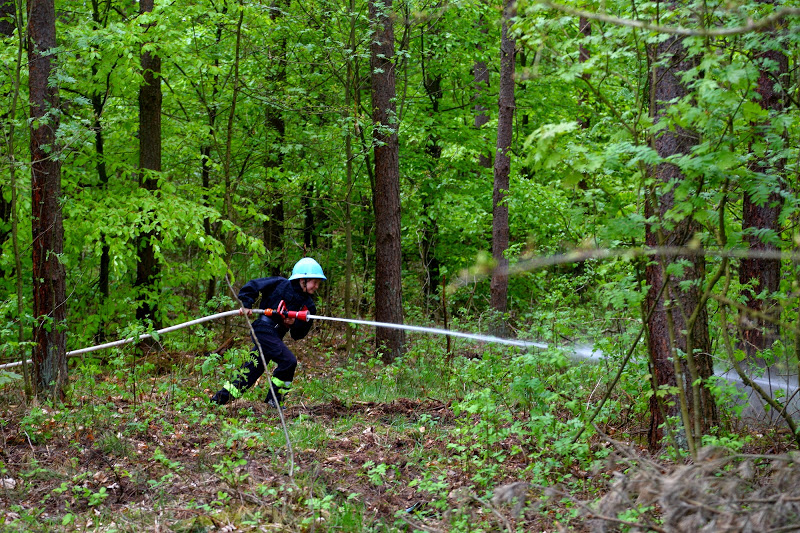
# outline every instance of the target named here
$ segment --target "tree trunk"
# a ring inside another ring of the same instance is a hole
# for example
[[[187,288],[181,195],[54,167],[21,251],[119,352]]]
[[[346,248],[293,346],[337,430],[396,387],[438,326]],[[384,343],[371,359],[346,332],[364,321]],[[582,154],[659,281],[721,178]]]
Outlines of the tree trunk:
[[[306,251],[304,255],[311,255],[311,250],[315,248],[317,244],[314,211],[312,203],[314,192],[314,188],[312,183],[306,183],[305,192],[301,200],[304,221],[303,226],[303,238],[304,246]]]
[[[203,190],[203,205],[208,206],[210,202],[212,163],[212,153],[216,140],[216,122],[218,114],[218,103],[217,99],[220,90],[219,57],[215,56],[214,61],[215,73],[212,79],[210,98],[206,98],[204,92],[200,95],[206,110],[207,123],[209,128],[208,139],[201,147],[200,153],[201,159],[201,183]],[[212,275],[208,281],[206,288],[205,301],[209,302],[216,296],[217,288],[217,278]],[[217,228],[218,226],[212,223],[209,217],[205,217],[203,221],[204,231],[209,237],[216,238]],[[216,26],[215,41],[216,46],[220,46],[224,26],[222,22],[218,22]],[[223,4],[221,11],[222,15],[228,13],[227,4]],[[210,256],[213,252],[208,252]]]
[[[588,96],[589,92],[586,87],[580,87],[578,97],[578,106],[579,110],[578,114],[577,121],[582,130],[589,130],[591,123],[592,111]],[[588,62],[591,56],[589,49],[586,47],[585,42],[591,35],[591,23],[589,19],[585,17],[579,17],[579,31],[580,35],[579,48],[579,62],[584,63]],[[579,190],[583,191],[589,189],[589,184],[587,180],[588,173],[583,173],[577,185]],[[583,71],[580,78],[588,84],[591,78],[591,73]],[[579,194],[579,199],[583,196]]]
[[[16,27],[15,23],[16,17],[15,11],[16,7],[14,0],[0,0],[0,35],[8,37],[12,36]]]
[[[6,202],[4,190],[9,190],[9,185],[0,185],[0,248],[7,241],[11,234],[11,212],[12,204],[10,199]]]
[[[425,295],[425,310],[427,315],[431,315],[430,305],[436,302],[436,294],[440,284],[440,262],[436,252],[436,244],[438,232],[438,225],[434,216],[430,216],[430,212],[435,206],[435,183],[424,184],[424,192],[422,196],[422,231],[420,247],[420,253],[425,277],[423,284]],[[440,102],[443,96],[442,83],[443,75],[439,72],[431,72],[431,64],[430,60],[436,52],[425,48],[425,40],[426,32],[422,31],[420,39],[421,43],[421,61],[423,77],[423,85],[431,104],[431,116],[438,117]],[[430,159],[429,164],[430,172],[423,178],[428,182],[436,180],[436,172],[442,153],[442,146],[436,132],[432,131],[428,133],[427,145],[425,150]],[[430,23],[428,27],[430,34],[437,35],[437,29],[430,26],[436,23]]]
[[[490,286],[491,292],[491,305],[496,314],[492,324],[493,334],[504,335],[506,331],[505,314],[508,309],[508,258],[504,255],[509,245],[509,212],[506,200],[510,184],[510,150],[513,137],[513,122],[515,110],[514,80],[515,60],[515,40],[509,37],[508,29],[514,16],[515,4],[512,0],[507,0],[505,7],[501,41],[501,58],[497,146],[494,165],[492,251],[495,267],[492,274]]]
[[[353,265],[354,258],[353,245],[353,223],[351,205],[354,182],[354,167],[353,162],[354,152],[352,144],[352,138],[356,133],[350,125],[352,120],[354,126],[356,118],[353,112],[353,104],[357,99],[354,94],[357,90],[357,80],[358,76],[356,60],[356,53],[358,45],[356,34],[356,24],[357,16],[355,0],[348,0],[349,26],[348,44],[349,52],[346,63],[347,69],[345,84],[345,104],[348,126],[345,130],[345,146],[346,166],[345,170],[346,186],[344,205],[345,246],[344,309],[345,318],[353,318],[353,304],[352,299],[354,270]],[[348,323],[346,329],[346,351],[348,358],[353,351],[353,330]]]
[[[747,292],[746,308],[757,314],[774,313],[777,304],[772,294],[778,291],[780,280],[780,260],[756,257],[742,259],[739,270],[740,282],[744,285],[754,281],[754,288]],[[763,230],[771,230],[776,233],[780,232],[779,217],[782,206],[782,199],[778,190],[773,190],[764,203],[756,203],[749,192],[745,191],[743,198],[743,229],[753,228],[758,233],[744,235],[750,251],[757,252],[776,252],[780,249],[775,244],[763,241],[758,234]],[[777,113],[783,112],[786,102],[786,95],[783,86],[788,83],[788,58],[782,51],[770,50],[757,55],[755,59],[762,65],[756,91],[760,96],[760,105],[766,110]],[[778,326],[754,315],[743,315],[740,319],[742,349],[749,360],[761,366],[767,363],[758,355],[778,338]],[[781,158],[771,164],[769,155],[762,157],[755,157],[748,167],[754,172],[771,174],[778,182],[775,189],[781,186],[785,160]],[[754,125],[761,135],[764,142],[768,143],[763,130],[765,124]],[[757,297],[762,292],[766,293],[765,297]]]
[[[403,323],[401,283],[401,213],[399,177],[399,147],[397,131],[398,127],[395,100],[394,33],[392,17],[392,0],[381,3],[369,0],[369,16],[375,32],[372,38],[370,59],[375,170],[374,208],[375,212],[376,256],[375,299],[377,321],[392,323]],[[387,364],[402,354],[405,337],[403,330],[378,328],[376,332],[377,350]]]
[[[689,419],[702,421],[701,432],[716,421],[716,406],[705,385],[693,385],[692,373],[696,372],[703,381],[713,374],[706,310],[702,307],[690,332],[686,333],[687,325],[686,318],[692,316],[700,304],[700,288],[697,283],[704,279],[705,262],[702,256],[683,256],[672,261],[684,260],[688,265],[679,279],[670,279],[668,287],[657,300],[661,287],[666,282],[665,269],[669,258],[660,258],[647,265],[646,278],[649,289],[645,303],[648,309],[655,307],[648,324],[650,361],[654,387],[675,386],[682,379],[679,396],[669,393],[663,398],[654,393],[650,402],[651,420],[649,443],[652,449],[659,448],[664,435],[663,430],[664,416],[671,417],[682,413],[688,446],[693,450],[693,438],[700,438]],[[655,50],[653,76],[651,86],[651,112],[656,123],[664,119],[670,101],[687,96],[688,92],[680,79],[683,72],[695,66],[696,60],[688,55],[680,37],[671,37],[659,44]],[[646,203],[646,217],[656,217],[659,222],[665,220],[665,214],[675,206],[673,191],[668,192],[657,198],[655,193],[666,183],[676,183],[685,179],[680,168],[670,163],[661,163],[655,169],[656,183],[651,190]],[[686,247],[700,227],[689,215],[670,228],[646,226],[646,245],[651,246]],[[666,129],[654,139],[654,147],[662,158],[680,154],[687,154],[698,141],[697,133],[676,126]],[[686,290],[679,287],[681,281],[693,281]],[[686,354],[686,359],[678,353]]]
[[[11,270],[14,272],[17,309],[17,339],[21,347],[25,341],[24,298],[24,287],[19,232],[19,217],[20,187],[17,180],[16,132],[16,123],[14,119],[17,115],[18,105],[21,92],[21,74],[23,67],[23,52],[26,48],[24,37],[17,32],[17,46],[11,92],[9,93],[11,104],[10,109],[3,114],[2,120],[12,118],[8,122],[3,124],[4,147],[9,161],[9,174],[10,202],[4,207],[3,221],[8,223],[9,232],[0,242],[1,246],[10,234],[14,265]],[[11,37],[14,33],[17,17],[14,1],[2,1],[2,17],[10,17],[10,21],[3,21],[0,30],[4,36]],[[30,371],[27,354],[19,354],[22,365],[25,396],[28,401],[32,398]],[[3,187],[0,184],[0,195],[4,196]]]
[[[582,39],[579,45],[579,62],[584,63],[588,62],[591,56],[589,50],[585,45],[584,41],[591,36],[591,22],[585,17],[579,17],[579,30]],[[588,107],[587,98],[587,91],[582,88],[579,95],[578,106],[580,109],[580,114],[578,118],[578,122],[582,129],[589,129],[591,122],[591,111]],[[588,81],[592,75],[584,71],[581,76],[582,79]]]
[[[139,132],[139,185],[148,191],[157,192],[157,180],[153,173],[161,171],[161,118],[162,96],[160,77],[161,69],[161,59],[157,54],[150,52],[142,52],[141,63],[144,79],[139,91],[139,115],[140,119]],[[138,304],[136,315],[137,320],[150,320],[155,328],[160,327],[158,316],[158,290],[159,266],[155,253],[154,243],[158,238],[158,231],[151,230],[140,235],[138,241],[138,254],[137,275],[135,285],[139,289]],[[154,7],[154,0],[141,0],[139,12],[144,13],[152,11]]]
[[[0,248],[7,241],[11,234],[12,216],[12,203],[10,198],[6,200],[6,194],[4,191],[8,191],[9,184],[0,183]],[[13,0],[0,0],[0,35],[6,37],[11,37],[15,29],[15,4]],[[10,111],[4,111],[0,118],[4,121],[9,118],[14,119]],[[9,158],[14,156],[9,153]],[[3,130],[5,134],[5,126]]]
[[[11,199],[7,200],[5,191],[10,189],[11,184],[0,184],[0,249],[11,235],[12,207]]]
[[[109,180],[105,157],[105,143],[103,127],[101,119],[103,112],[105,100],[104,93],[95,88],[91,94],[91,100],[93,112],[93,130],[95,134],[95,149],[97,157],[97,171],[100,187],[106,194]],[[99,266],[99,279],[100,307],[106,302],[110,295],[110,250],[105,233],[101,233],[101,254]],[[106,25],[100,10],[100,4],[96,1],[92,1],[92,19],[95,25],[95,31],[99,31]],[[101,341],[106,339],[104,319],[99,326],[98,336]],[[93,80],[98,76],[98,62],[94,62],[91,66]]]
[[[270,254],[270,263],[267,267],[270,275],[280,275],[284,269],[285,254],[283,250],[284,246],[284,230],[285,215],[280,180],[283,179],[284,165],[284,156],[281,148],[285,142],[286,122],[283,112],[280,107],[268,104],[265,108],[267,126],[275,132],[275,139],[272,145],[278,149],[267,149],[268,156],[265,164],[267,176],[266,182],[269,188],[265,195],[265,210],[267,217],[263,224],[263,229],[265,245]],[[269,82],[282,91],[286,84],[287,66],[288,62],[286,33],[283,32],[278,42],[277,60],[272,65],[274,71],[268,78]],[[270,15],[271,21],[279,21],[290,6],[290,0],[275,0]],[[277,170],[277,179],[275,174]]]
[[[56,134],[59,124],[59,89],[49,83],[55,67],[52,56],[48,55],[49,50],[56,46],[55,9],[53,0],[30,0],[28,5],[29,21],[29,45],[28,50],[30,101],[30,141],[32,168],[31,196],[32,206],[33,313],[36,319],[33,335],[33,383],[35,394],[40,397],[63,399],[63,389],[67,381],[66,344],[65,270],[59,259],[63,249],[63,231],[61,207],[61,170],[57,155]]]
[[[267,219],[263,224],[265,246],[270,253],[271,263],[267,268],[271,275],[280,275],[283,270],[284,224],[285,215],[283,201],[279,183],[273,174],[277,170],[279,178],[283,175],[283,165],[284,161],[283,154],[280,150],[274,150],[274,156],[269,157],[265,164],[267,175],[266,183],[270,187],[266,194],[266,204]],[[276,138],[274,145],[281,147],[284,141],[286,124],[281,111],[268,105],[266,113],[267,124],[275,131]],[[283,75],[279,75],[277,81],[282,82],[285,78],[285,69]]]
[[[473,82],[475,90],[475,99],[476,103],[473,108],[474,116],[474,128],[479,129],[489,121],[489,117],[487,114],[487,109],[481,102],[483,94],[490,86],[489,71],[485,61],[475,61],[473,69]],[[492,163],[490,157],[482,151],[479,155],[478,162],[479,166],[486,169],[491,168]],[[488,34],[485,23],[482,19],[478,22],[481,33]],[[482,46],[478,45],[477,49],[481,50]]]

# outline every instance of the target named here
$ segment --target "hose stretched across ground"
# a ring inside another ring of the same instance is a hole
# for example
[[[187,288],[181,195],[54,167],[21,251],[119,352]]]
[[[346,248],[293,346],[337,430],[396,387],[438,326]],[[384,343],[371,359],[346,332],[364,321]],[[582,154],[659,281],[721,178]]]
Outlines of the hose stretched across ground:
[[[153,333],[145,333],[136,337],[132,337],[67,352],[65,356],[70,357],[86,353],[103,349],[110,348],[153,337]],[[156,331],[155,334],[159,335],[177,330],[194,325],[214,320],[225,317],[239,314],[241,310],[238,309],[215,314],[187,322],[161,329]],[[0,365],[0,370],[15,367],[24,364],[20,361],[18,362]],[[254,308],[253,312],[264,312]],[[26,362],[31,365],[31,359]]]
[[[467,333],[436,328],[390,323],[315,315],[308,315],[308,319],[313,319],[342,322],[378,327],[382,327],[427,333],[438,334],[470,339],[485,342],[489,342],[524,347],[548,348],[546,344],[520,340],[506,339],[495,336]],[[70,357],[94,351],[118,346],[153,337],[153,333],[145,333],[136,337],[132,337],[67,352],[65,356]],[[158,335],[178,330],[183,328],[229,316],[240,314],[240,308],[215,314],[165,328],[153,332]],[[0,370],[20,366],[24,363],[18,362],[0,365]],[[253,314],[264,314],[266,310],[258,309],[252,309]]]

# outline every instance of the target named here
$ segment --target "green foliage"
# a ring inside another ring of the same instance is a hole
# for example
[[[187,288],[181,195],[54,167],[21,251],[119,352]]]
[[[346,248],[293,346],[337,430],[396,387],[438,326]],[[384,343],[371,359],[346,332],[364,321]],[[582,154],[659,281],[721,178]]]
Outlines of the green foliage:
[[[47,442],[52,436],[52,421],[48,415],[50,415],[45,408],[34,406],[29,411],[27,415],[22,419],[20,424],[23,432],[32,442],[39,443]]]
[[[581,34],[576,15],[522,0],[513,29],[518,49],[515,135],[508,205],[510,213],[508,327],[519,336],[549,343],[547,351],[518,352],[455,341],[449,354],[444,339],[410,334],[406,354],[389,366],[372,356],[371,331],[353,328],[355,348],[346,356],[328,343],[335,329],[321,326],[310,342],[327,371],[298,384],[295,393],[320,402],[390,402],[407,397],[453,401],[454,428],[433,417],[385,416],[381,423],[402,435],[411,460],[428,460],[429,438],[447,451],[449,463],[425,466],[412,486],[432,496],[431,508],[442,516],[452,487],[445,473],[451,466],[466,473],[474,493],[487,493],[517,459],[531,466],[520,475],[539,483],[578,483],[571,469],[586,469],[606,453],[588,419],[608,391],[608,398],[591,422],[602,428],[620,416],[643,416],[653,394],[668,398],[676,388],[651,391],[643,341],[612,392],[606,390],[640,328],[647,302],[646,260],[629,251],[645,245],[645,232],[671,231],[692,220],[699,229],[692,242],[700,250],[742,250],[763,244],[791,250],[800,200],[787,187],[797,169],[798,106],[771,107],[757,85],[763,75],[794,94],[793,78],[777,79],[776,50],[795,55],[799,33],[791,16],[780,27],[727,35],[693,35],[683,41],[695,61],[681,76],[690,94],[664,102],[652,102],[653,67],[667,64],[653,52],[670,34],[592,19],[591,34]],[[152,331],[152,324],[135,323],[135,307],[143,296],[159,306],[161,322],[175,323],[236,306],[228,285],[287,270],[302,254],[318,255],[330,278],[318,303],[325,314],[342,316],[346,266],[351,268],[353,315],[374,313],[374,186],[369,51],[372,30],[366,3],[240,4],[179,1],[140,15],[132,3],[63,4],[58,21],[58,69],[52,80],[61,93],[59,132],[65,240],[60,259],[67,274],[68,349]],[[485,332],[491,291],[492,170],[477,161],[494,152],[499,26],[496,5],[460,0],[444,5],[400,2],[396,18],[397,129],[400,145],[403,297],[407,323],[440,325],[446,311],[451,329]],[[203,460],[227,487],[194,507],[209,512],[233,507],[238,489],[249,482],[250,454],[284,445],[282,431],[257,418],[254,407],[207,409],[199,392],[231,377],[250,354],[241,346],[217,356],[218,330],[205,326],[156,340],[169,352],[201,354],[185,367],[127,347],[71,363],[69,399],[81,408],[33,406],[19,420],[19,431],[32,446],[50,445],[60,432],[91,433],[99,450],[122,461],[146,453],[154,470],[129,474],[158,508],[189,461],[171,456],[168,438],[185,422],[216,435]],[[0,152],[0,189],[5,209],[16,186],[21,269],[16,266],[6,209],[0,222],[0,353],[3,362],[26,358],[31,346],[31,200],[25,174],[30,166],[24,105],[9,115],[11,97],[27,102],[26,65],[18,64],[14,35],[0,46],[4,139],[15,141]],[[757,20],[783,5],[745,2],[738,5],[694,3],[664,6],[614,1],[602,5],[602,12],[626,19],[696,30],[732,28]],[[784,333],[797,321],[797,265],[786,260],[776,294],[745,280],[715,287],[708,304],[712,339],[743,325],[742,316],[719,319],[724,301],[745,305],[751,295],[781,316]],[[145,174],[139,169],[137,108],[143,50],[162,57],[162,172]],[[258,494],[271,504],[283,497],[305,513],[296,523],[307,529],[365,527],[365,506],[325,490],[305,496],[264,483]],[[80,521],[82,508],[107,505],[110,490],[69,472],[53,496],[67,501],[58,518],[64,528],[90,528]],[[303,449],[321,449],[330,438],[326,425],[303,414],[290,422],[290,438]],[[151,233],[160,273],[150,287],[136,287],[139,239]],[[757,205],[780,207],[780,228],[743,227],[741,211],[745,196]],[[783,372],[797,368],[795,338],[787,334],[760,355]],[[697,141],[688,152],[661,157],[652,140],[672,131],[690,132]],[[741,413],[740,391],[714,378],[703,384],[725,408],[725,421]],[[375,488],[403,471],[373,456],[356,468]],[[613,257],[532,268],[536,258],[600,248]],[[606,354],[597,364],[572,365],[567,347],[586,341]],[[717,429],[702,441],[741,449],[745,440]],[[653,175],[658,165],[674,165],[683,178],[660,183]],[[669,259],[666,273],[680,278],[692,266],[686,258]],[[454,531],[471,528],[470,515],[460,510],[447,516]],[[343,433],[363,423],[359,415],[342,417],[335,429]],[[475,83],[475,72],[482,62],[491,74],[487,88]],[[108,256],[109,295],[101,290],[101,258]],[[17,509],[19,521],[36,525],[36,512]],[[705,287],[708,279],[683,280],[678,288]],[[0,386],[8,387],[19,373],[0,371]],[[720,258],[706,257],[707,275],[721,264]],[[156,178],[158,189],[141,188],[143,178]],[[648,509],[633,509],[622,518],[634,520]],[[17,67],[23,76],[18,95],[13,84]],[[17,309],[17,280],[22,284],[22,312]],[[565,8],[600,9],[569,0]],[[261,401],[253,390],[237,402]],[[477,129],[475,118],[485,112],[489,122]],[[346,230],[353,236],[351,259],[347,255]],[[723,361],[721,342],[714,342],[715,359]],[[650,116],[656,104],[664,104],[663,117]],[[242,331],[225,324],[225,334],[241,336]],[[746,362],[745,353],[735,346],[732,357]],[[29,478],[47,475],[32,465]],[[173,408],[181,417],[159,416]]]
[[[16,373],[10,371],[4,370],[0,370],[0,387],[6,384],[22,378],[22,376]]]
[[[241,452],[232,452],[232,454],[221,459],[220,463],[213,465],[213,468],[217,475],[232,488],[235,489],[241,485],[250,475],[243,469],[247,464],[247,460],[243,457]]]

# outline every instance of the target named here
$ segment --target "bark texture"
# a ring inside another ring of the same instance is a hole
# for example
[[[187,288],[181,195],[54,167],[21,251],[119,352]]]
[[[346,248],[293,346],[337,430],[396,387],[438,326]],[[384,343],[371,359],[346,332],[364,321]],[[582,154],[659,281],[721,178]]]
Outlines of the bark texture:
[[[270,275],[280,275],[282,269],[285,211],[279,184],[273,174],[276,170],[281,177],[283,170],[284,158],[281,149],[273,149],[265,162],[267,177],[266,181],[271,188],[267,191],[265,211],[268,217],[263,224],[263,231],[265,246],[270,252],[273,262],[268,267]],[[274,147],[282,146],[285,138],[286,124],[281,110],[271,106],[266,109],[266,121],[275,135]],[[285,39],[282,43],[281,67],[276,76],[276,80],[280,86],[285,79]]]
[[[284,252],[285,220],[285,211],[280,182],[284,169],[284,154],[281,148],[284,144],[286,131],[286,119],[280,106],[268,105],[265,108],[265,118],[267,126],[274,136],[266,150],[265,167],[267,190],[265,196],[263,209],[267,217],[263,224],[263,236],[265,245],[270,254],[271,263],[265,267],[272,276],[281,275],[286,257]],[[286,33],[284,31],[278,40],[276,56],[271,65],[267,79],[269,83],[280,91],[286,86],[288,58]],[[275,0],[270,11],[270,19],[279,23],[290,6],[290,0]]]
[[[40,397],[61,398],[67,378],[65,324],[66,318],[65,295],[65,270],[58,257],[63,253],[63,230],[60,200],[61,194],[61,170],[57,155],[56,134],[59,124],[59,89],[48,82],[55,69],[55,56],[47,55],[48,51],[56,46],[55,9],[53,0],[32,0],[28,3],[29,23],[28,49],[30,102],[30,143],[32,167],[31,178],[32,219],[33,311],[36,321],[33,333],[33,383],[35,394]]]
[[[372,40],[370,56],[375,170],[375,190],[374,197],[376,244],[376,282],[375,291],[376,321],[398,323],[403,322],[401,283],[401,209],[399,179],[399,146],[397,132],[398,124],[395,101],[394,31],[391,0],[380,3],[373,1],[369,2],[369,16],[375,30]],[[405,335],[402,330],[379,328],[375,331],[377,348],[384,361],[390,362],[402,354]]]
[[[162,152],[161,147],[162,136],[161,119],[162,95],[160,75],[161,71],[161,60],[158,55],[148,51],[142,53],[141,62],[144,80],[139,90],[139,166],[140,170],[139,181],[140,187],[153,192],[157,191],[157,180],[152,173],[161,171]],[[138,260],[135,286],[139,289],[138,305],[136,315],[138,320],[149,319],[156,328],[160,326],[157,309],[159,266],[155,252],[155,242],[158,238],[158,231],[154,229],[140,233],[138,244]],[[151,12],[154,7],[154,0],[141,0],[140,5],[140,13]],[[155,216],[154,212],[145,215],[145,218]]]
[[[500,335],[504,334],[506,330],[503,314],[508,311],[508,260],[505,253],[508,248],[510,236],[509,227],[509,212],[506,199],[510,185],[510,150],[513,137],[513,122],[515,110],[515,40],[509,36],[509,27],[514,16],[514,1],[508,0],[505,5],[501,37],[501,58],[498,118],[498,129],[494,167],[492,244],[492,253],[495,265],[490,282],[491,305],[497,316],[492,325],[493,333]]]
[[[8,37],[12,36],[15,29],[15,2],[12,0],[0,0],[0,35]]]
[[[757,298],[758,294],[764,291],[769,294],[777,293],[780,282],[780,260],[752,257],[741,260],[739,274],[742,285],[754,281],[754,289],[747,294],[746,307],[756,313],[771,313],[775,311],[776,303],[774,297]],[[771,50],[759,54],[755,59],[762,63],[756,91],[760,98],[760,106],[772,112],[782,112],[786,104],[786,94],[781,85],[788,82],[788,58],[782,51]],[[743,198],[743,229],[752,228],[758,231],[769,230],[780,232],[779,217],[783,202],[778,191],[773,191],[764,202],[757,201],[746,191]],[[778,327],[774,324],[751,315],[743,315],[740,320],[742,348],[750,360],[758,364],[765,364],[758,354],[770,346],[777,339]],[[750,161],[750,171],[775,175],[780,180],[784,170],[785,162],[782,158],[771,164],[767,156]],[[750,250],[756,252],[775,252],[779,250],[778,246],[764,241],[756,235],[748,234],[745,239]],[[754,125],[759,135],[764,135],[763,125]],[[773,69],[769,68],[770,64],[774,65]]]
[[[645,303],[648,309],[655,308],[648,323],[649,351],[654,388],[677,385],[677,377],[673,357],[677,350],[685,354],[691,345],[698,373],[704,379],[713,374],[706,310],[702,307],[692,330],[686,333],[688,319],[699,305],[701,293],[700,288],[705,272],[705,263],[701,255],[673,258],[657,258],[646,267],[646,279],[649,289]],[[680,37],[671,37],[656,46],[653,59],[656,63],[651,84],[651,111],[656,123],[664,119],[670,101],[687,96],[688,91],[680,79],[681,74],[695,65],[695,58],[689,57]],[[655,169],[656,184],[652,189],[646,205],[646,216],[665,222],[665,215],[676,205],[672,190],[656,198],[656,192],[665,183],[678,183],[686,179],[679,167],[670,163],[661,163]],[[677,222],[646,227],[646,244],[651,247],[663,246],[682,247],[688,244],[700,228],[690,215]],[[661,157],[689,153],[698,140],[697,133],[675,126],[664,131],[654,139],[654,147]],[[669,393],[663,400],[654,394],[650,401],[651,420],[649,443],[652,449],[660,447],[663,436],[664,416],[678,416],[679,398]],[[717,420],[715,404],[707,389],[701,386],[701,418],[707,425]],[[658,299],[659,292],[666,279],[664,269],[670,260],[687,262],[681,277],[671,279],[667,288]],[[691,379],[685,361],[683,357],[678,367],[686,392],[691,394]],[[692,396],[687,399],[690,410],[694,416]],[[665,307],[665,301],[670,301],[669,308]]]

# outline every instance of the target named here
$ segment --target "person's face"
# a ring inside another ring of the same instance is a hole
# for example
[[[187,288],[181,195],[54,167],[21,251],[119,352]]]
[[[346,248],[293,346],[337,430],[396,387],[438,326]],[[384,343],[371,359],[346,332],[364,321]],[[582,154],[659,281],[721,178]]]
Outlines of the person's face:
[[[321,284],[321,279],[304,279],[301,283],[301,287],[303,287],[304,291],[309,294],[312,295],[317,291]]]

